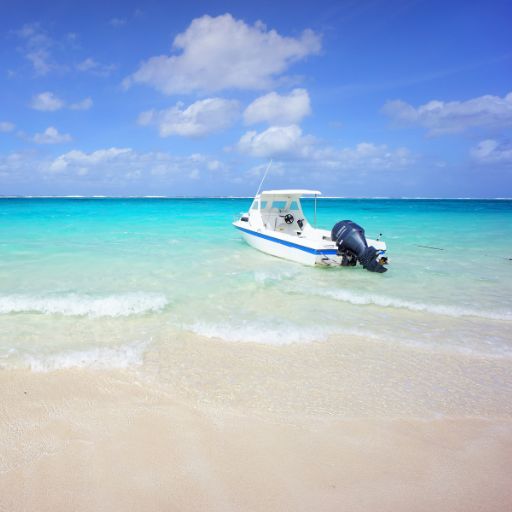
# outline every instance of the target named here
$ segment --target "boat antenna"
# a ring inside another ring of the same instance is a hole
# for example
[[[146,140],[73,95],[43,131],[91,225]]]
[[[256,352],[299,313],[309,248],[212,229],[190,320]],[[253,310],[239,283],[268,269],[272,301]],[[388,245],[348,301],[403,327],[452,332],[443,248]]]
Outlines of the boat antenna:
[[[316,229],[317,223],[317,194],[314,194],[314,226]]]
[[[258,189],[256,193],[256,197],[259,194],[262,186],[269,170],[272,164],[272,158],[268,164],[262,179],[259,185]]]

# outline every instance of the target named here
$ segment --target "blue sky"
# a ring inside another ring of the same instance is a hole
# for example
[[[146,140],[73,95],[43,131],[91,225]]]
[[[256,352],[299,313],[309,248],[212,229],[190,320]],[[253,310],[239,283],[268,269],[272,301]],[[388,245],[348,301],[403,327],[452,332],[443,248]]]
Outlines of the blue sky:
[[[252,195],[270,158],[273,162],[266,186],[318,188],[328,195],[357,196],[512,197],[512,5],[506,1],[447,2],[391,0],[387,1],[221,2],[71,2],[61,1],[33,2],[2,0],[0,22],[0,195]]]

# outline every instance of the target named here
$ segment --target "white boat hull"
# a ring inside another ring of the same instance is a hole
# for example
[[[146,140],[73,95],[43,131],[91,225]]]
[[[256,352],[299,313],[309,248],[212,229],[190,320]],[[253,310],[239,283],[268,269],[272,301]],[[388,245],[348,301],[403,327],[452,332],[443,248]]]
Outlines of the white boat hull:
[[[259,232],[238,226],[235,222],[235,227],[240,230],[243,239],[252,247],[264,253],[310,266],[340,264],[341,260],[336,254],[336,250],[332,249],[316,249],[297,243],[300,239],[290,241],[270,235],[265,232]]]

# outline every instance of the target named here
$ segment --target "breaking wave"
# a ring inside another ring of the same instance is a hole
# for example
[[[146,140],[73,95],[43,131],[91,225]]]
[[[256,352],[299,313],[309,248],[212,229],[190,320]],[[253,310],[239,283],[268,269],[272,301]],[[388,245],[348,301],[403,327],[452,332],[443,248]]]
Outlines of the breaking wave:
[[[290,323],[280,322],[278,326],[273,322],[271,327],[262,323],[250,321],[242,322],[234,324],[207,322],[198,322],[185,327],[188,330],[198,335],[209,338],[216,338],[232,342],[248,342],[277,345],[286,345],[294,343],[304,343],[316,341],[322,341],[328,338],[332,331],[325,328],[315,328],[300,326]]]
[[[23,313],[58,314],[67,316],[116,317],[123,317],[145,313],[159,311],[169,303],[163,294],[137,293],[129,293],[102,296],[96,296],[76,294],[54,295],[44,295],[34,296],[17,294],[0,296],[0,314]]]
[[[330,298],[355,305],[374,305],[382,307],[402,309],[418,312],[424,312],[458,318],[461,317],[476,317],[485,319],[500,320],[512,320],[512,311],[488,311],[457,306],[453,306],[429,304],[372,294],[366,294],[356,293],[345,290],[319,290],[311,292],[316,295]]]
[[[64,369],[74,368],[95,369],[124,369],[141,365],[143,361],[143,356],[146,345],[145,343],[135,343],[114,348],[93,348],[81,351],[73,351],[63,352],[51,355],[41,356],[28,355],[23,358],[22,366],[27,367],[31,370],[37,372],[46,372]]]
[[[453,354],[476,358],[508,359],[512,357],[512,350],[508,346],[501,344],[478,346],[469,346],[451,342],[439,343],[432,340],[407,337],[398,337],[388,333],[376,333],[364,328],[341,328],[334,326],[325,326],[312,328],[284,322],[270,328],[254,321],[248,321],[235,324],[208,322],[198,322],[182,328],[203,337],[231,342],[252,343],[279,346],[285,346],[293,344],[304,344],[329,340],[340,341],[359,339],[376,343],[435,353]]]

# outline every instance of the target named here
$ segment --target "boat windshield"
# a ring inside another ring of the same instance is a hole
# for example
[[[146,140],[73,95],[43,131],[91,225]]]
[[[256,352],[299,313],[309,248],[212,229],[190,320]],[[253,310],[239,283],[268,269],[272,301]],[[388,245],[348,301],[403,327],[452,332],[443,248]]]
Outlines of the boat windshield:
[[[301,206],[300,201],[297,197],[277,197],[267,201],[262,201],[261,212],[261,219],[265,227],[272,230],[290,232],[302,231],[305,221]],[[300,225],[297,221],[301,221]]]

